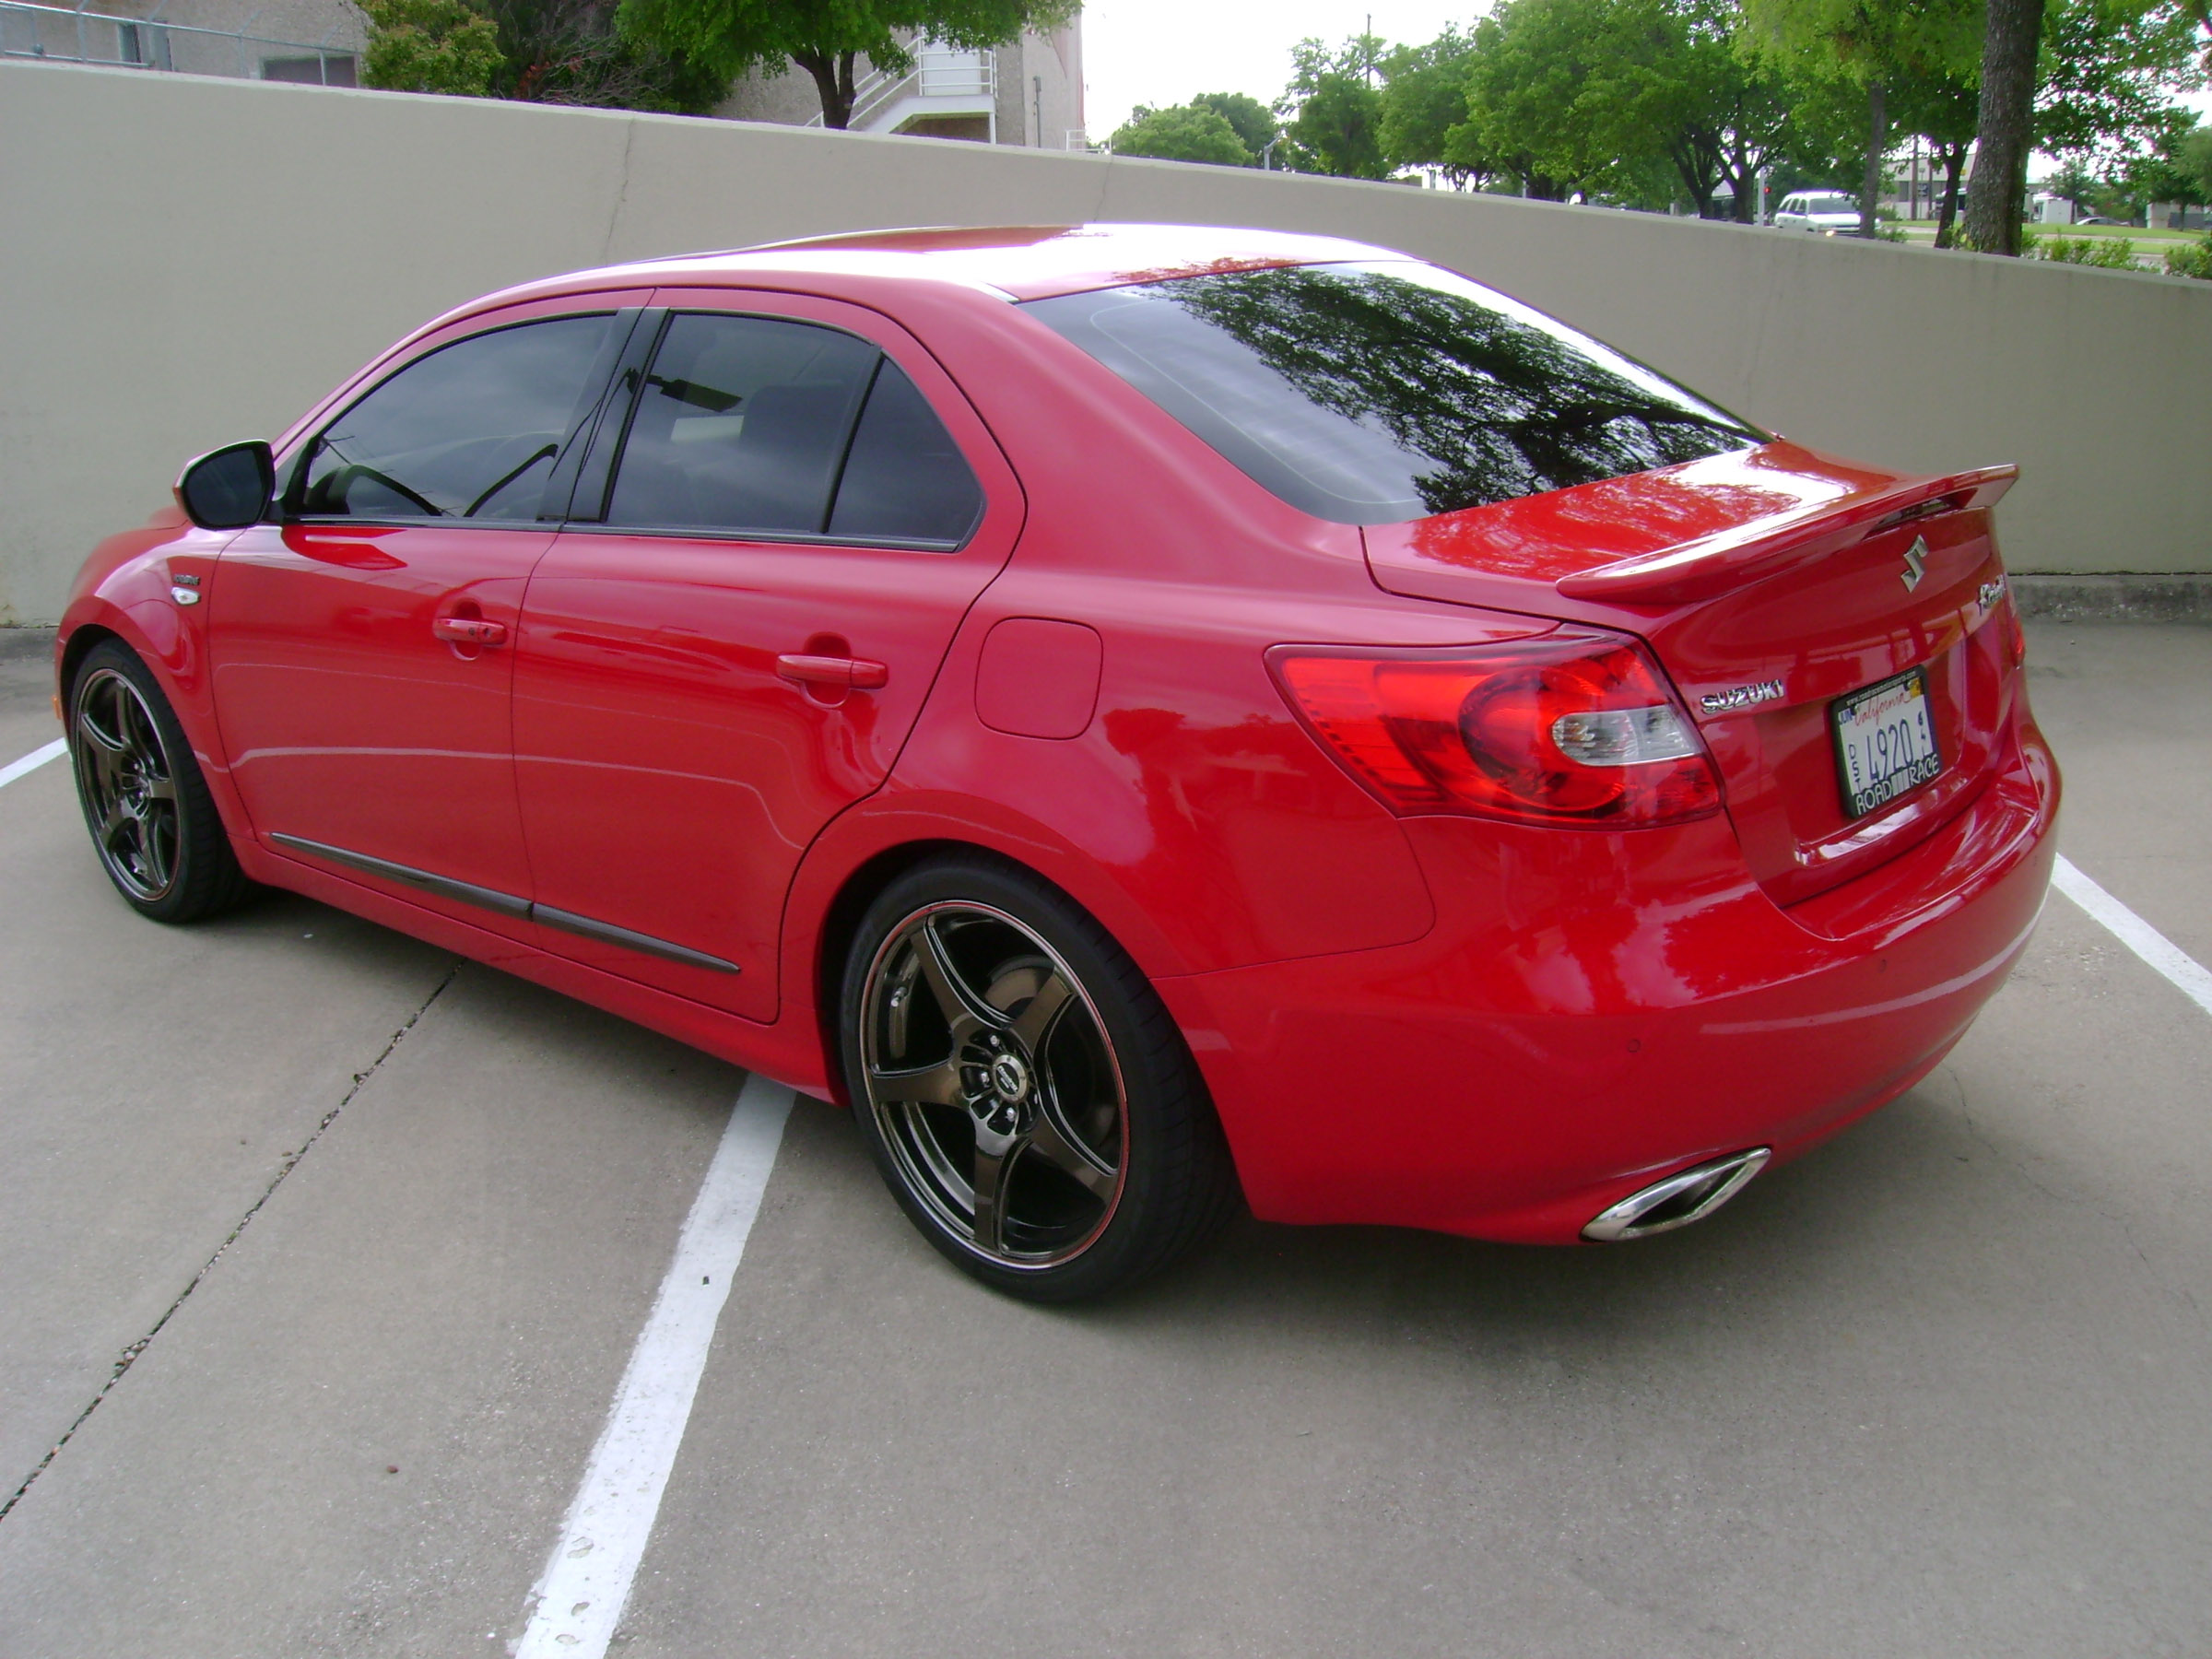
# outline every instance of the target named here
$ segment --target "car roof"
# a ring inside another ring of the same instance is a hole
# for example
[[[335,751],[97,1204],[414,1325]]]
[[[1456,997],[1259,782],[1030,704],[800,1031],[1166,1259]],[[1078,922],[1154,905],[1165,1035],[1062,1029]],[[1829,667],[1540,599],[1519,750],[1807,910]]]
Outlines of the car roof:
[[[1337,238],[1265,229],[1128,223],[1016,227],[942,227],[866,231],[659,259],[582,272],[507,291],[501,300],[613,284],[692,284],[794,276],[913,280],[986,289],[1011,300],[1028,300],[1186,276],[1311,264],[1409,258],[1405,253]]]

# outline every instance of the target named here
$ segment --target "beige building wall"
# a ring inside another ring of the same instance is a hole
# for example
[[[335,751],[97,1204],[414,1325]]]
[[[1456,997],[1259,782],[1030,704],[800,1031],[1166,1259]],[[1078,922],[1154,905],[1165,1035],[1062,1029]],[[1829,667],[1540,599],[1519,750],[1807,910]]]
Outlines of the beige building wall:
[[[1084,125],[1080,23],[1044,33],[1028,32],[1018,41],[998,50],[996,69],[998,143],[1058,150],[1067,148],[1073,133],[1079,148]]]
[[[0,69],[0,620],[50,621],[93,541],[157,508],[182,459],[223,441],[279,431],[337,380],[427,317],[503,284],[606,262],[867,227],[1132,220],[1260,225],[1352,236],[1440,260],[1587,329],[1746,415],[1810,444],[1882,464],[1936,470],[2012,460],[2025,476],[1999,512],[2007,556],[2019,571],[2212,571],[2212,283],[1914,250],[1627,213],[1232,169],[710,121],[12,63]]]

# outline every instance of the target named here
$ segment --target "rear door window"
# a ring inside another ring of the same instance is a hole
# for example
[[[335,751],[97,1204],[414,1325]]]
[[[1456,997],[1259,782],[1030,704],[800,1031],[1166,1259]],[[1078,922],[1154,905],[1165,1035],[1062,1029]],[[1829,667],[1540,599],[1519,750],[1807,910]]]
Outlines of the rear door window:
[[[737,315],[683,313],[671,318],[643,382],[622,449],[605,521],[611,526],[714,533],[823,535],[855,423],[882,354],[876,347],[842,331],[807,323]]]
[[[1348,524],[1403,522],[1686,462],[1760,443],[1766,435],[1621,355],[1513,300],[1439,268],[1410,261],[1307,266],[1198,276],[1030,301],[1024,309],[1129,382],[1253,478],[1296,509]]]
[[[413,520],[448,517],[490,524],[537,521],[557,456],[597,399],[614,315],[610,312],[530,322],[474,335],[416,359],[354,404],[315,440],[296,477],[287,509],[295,516]]]

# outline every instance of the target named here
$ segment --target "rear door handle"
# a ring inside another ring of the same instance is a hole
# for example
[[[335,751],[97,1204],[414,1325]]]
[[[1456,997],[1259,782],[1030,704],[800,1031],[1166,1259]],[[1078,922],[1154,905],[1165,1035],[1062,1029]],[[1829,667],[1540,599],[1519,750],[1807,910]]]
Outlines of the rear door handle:
[[[484,647],[498,647],[507,642],[509,629],[504,623],[478,618],[440,617],[433,620],[432,630],[436,638],[449,642]]]
[[[789,653],[777,657],[777,671],[781,677],[792,682],[862,689],[880,688],[888,683],[888,666],[880,662],[854,658]]]

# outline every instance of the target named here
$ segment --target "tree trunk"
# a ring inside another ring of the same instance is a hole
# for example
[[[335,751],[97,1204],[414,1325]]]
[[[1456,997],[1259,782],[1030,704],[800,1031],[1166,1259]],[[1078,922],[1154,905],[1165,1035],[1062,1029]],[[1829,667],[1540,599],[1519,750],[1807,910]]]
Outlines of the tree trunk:
[[[841,64],[827,53],[810,50],[793,53],[793,61],[807,71],[815,82],[821,103],[824,127],[841,130],[848,126],[853,100],[853,53],[843,54]]]
[[[1876,236],[1877,210],[1882,178],[1882,164],[1887,147],[1888,124],[1886,111],[1886,89],[1879,78],[1869,82],[1869,133],[1861,200],[1859,236],[1870,240]]]
[[[1935,244],[1937,249],[1947,249],[1953,245],[1953,233],[1956,221],[1961,174],[1967,152],[1966,145],[1945,146],[1942,154],[1946,174]]]
[[[2021,244],[2021,213],[2031,140],[2036,74],[2045,0],[1988,0],[1979,110],[1977,148],[1964,225],[1964,241],[1977,251],[2018,257]]]

